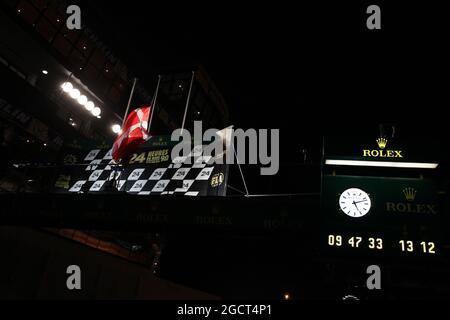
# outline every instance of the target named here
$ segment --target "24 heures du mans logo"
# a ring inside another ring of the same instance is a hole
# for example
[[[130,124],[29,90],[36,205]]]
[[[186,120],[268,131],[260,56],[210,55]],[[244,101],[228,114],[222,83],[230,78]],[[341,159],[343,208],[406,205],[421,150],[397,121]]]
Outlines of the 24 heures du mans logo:
[[[401,150],[385,150],[387,146],[388,142],[388,140],[384,138],[380,138],[376,140],[379,149],[371,150],[363,150],[363,157],[380,158],[403,158],[403,155]]]
[[[386,204],[386,211],[390,212],[401,213],[408,213],[431,214],[437,214],[438,209],[436,204],[421,204],[415,202],[417,193],[416,189],[410,187],[406,187],[402,192],[405,197],[406,202],[398,202],[400,203],[388,202]]]

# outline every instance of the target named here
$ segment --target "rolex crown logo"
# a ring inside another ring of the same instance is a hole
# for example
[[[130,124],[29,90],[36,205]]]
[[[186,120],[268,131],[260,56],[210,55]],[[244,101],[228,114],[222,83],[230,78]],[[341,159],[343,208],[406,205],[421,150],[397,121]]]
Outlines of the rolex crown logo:
[[[403,190],[403,194],[405,195],[407,201],[411,202],[414,201],[417,193],[417,190],[413,189],[415,188],[408,187]]]
[[[384,138],[380,138],[376,140],[377,143],[380,149],[385,149],[388,142],[388,140]]]

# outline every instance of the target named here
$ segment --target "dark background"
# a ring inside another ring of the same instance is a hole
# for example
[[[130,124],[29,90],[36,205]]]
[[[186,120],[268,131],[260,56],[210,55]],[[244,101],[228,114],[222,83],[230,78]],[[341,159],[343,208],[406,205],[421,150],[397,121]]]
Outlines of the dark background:
[[[281,169],[276,177],[260,177],[258,165],[244,168],[251,193],[293,193],[307,190],[296,181],[304,180],[310,191],[318,191],[318,180],[304,171],[300,180],[291,178],[293,165],[303,162],[305,150],[309,161],[319,163],[322,151],[323,136],[368,136],[372,139],[380,136],[379,124],[387,124],[386,129],[395,126],[396,139],[444,140],[448,135],[447,96],[448,48],[445,39],[449,37],[444,8],[439,2],[348,2],[344,1],[314,2],[294,2],[288,1],[245,3],[241,1],[212,2],[200,1],[185,3],[171,1],[146,3],[141,1],[113,2],[106,1],[81,1],[82,15],[130,67],[148,88],[154,88],[157,73],[168,73],[200,64],[204,65],[224,97],[230,109],[230,123],[241,128],[255,128],[280,129],[281,148],[280,153]],[[382,30],[367,30],[367,6],[377,4],[381,9]],[[240,177],[236,176],[232,184],[241,189]]]
[[[82,1],[82,6],[89,6],[87,18],[96,22],[104,30],[109,42],[138,73],[141,78],[153,85],[152,73],[200,63],[205,66],[230,106],[232,124],[246,128],[281,128],[284,139],[301,139],[320,136],[325,133],[358,133],[376,131],[378,123],[396,123],[403,132],[422,134],[445,133],[447,119],[445,115],[448,50],[445,40],[448,35],[444,8],[438,2],[352,3],[343,1],[335,2],[293,2],[243,3],[238,1],[181,3],[165,0],[164,5],[139,1],[116,2],[106,1]],[[367,30],[366,25],[366,10],[369,4],[379,4],[382,14],[382,30]]]
[[[307,148],[320,157],[323,135],[368,135],[377,138],[379,123],[396,124],[398,135],[410,138],[415,135],[444,139],[448,136],[448,117],[446,113],[448,102],[448,30],[446,12],[440,2],[357,2],[336,1],[307,3],[287,1],[246,3],[235,1],[183,3],[165,0],[164,5],[150,1],[97,1],[74,1],[81,6],[82,16],[150,89],[154,89],[155,75],[203,64],[230,106],[231,124],[244,128],[281,129],[281,161],[286,165],[299,162],[302,149]],[[273,237],[220,234],[214,239],[211,234],[196,234],[188,228],[183,232],[170,235],[162,261],[162,275],[185,284],[208,290],[215,279],[216,289],[228,298],[271,297],[302,286],[319,290],[311,273],[328,274],[327,264],[304,263],[308,258],[298,245],[304,239],[298,234],[277,234]],[[366,25],[366,8],[372,4],[380,5],[382,13],[382,30],[367,30]],[[308,177],[306,172],[296,172],[306,182],[309,192],[319,192],[320,174],[318,170]],[[258,181],[249,179],[251,193],[271,191],[283,192],[304,191],[299,188],[254,188]],[[285,186],[291,178],[290,171],[283,166],[280,179]],[[340,261],[343,273],[352,273],[346,266],[347,261]],[[266,288],[276,288],[268,292],[261,290],[263,281],[269,282]],[[324,292],[313,292],[311,296],[320,295]],[[364,270],[358,264],[354,270]]]

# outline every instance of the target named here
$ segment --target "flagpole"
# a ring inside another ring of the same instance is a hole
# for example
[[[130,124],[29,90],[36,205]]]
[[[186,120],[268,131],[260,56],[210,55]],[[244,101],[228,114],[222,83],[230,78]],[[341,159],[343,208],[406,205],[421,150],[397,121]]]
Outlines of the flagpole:
[[[186,106],[183,119],[181,131],[181,135],[182,135],[184,130],[187,114],[189,107],[191,96],[193,85],[195,77],[195,71],[192,71],[192,75],[189,92],[188,95]]]
[[[154,110],[155,112],[156,106],[156,102],[158,97],[161,81],[161,75],[159,75],[158,78],[158,82],[156,90],[152,100],[152,109],[148,125],[147,131],[150,135],[150,130],[153,120]]]
[[[123,119],[122,125],[121,127],[123,128],[125,124],[126,119],[129,112],[129,110],[132,100],[134,94],[135,88],[137,82],[137,78],[134,78],[134,80],[132,88],[129,99],[125,113]]]
[[[232,147],[234,151],[234,154],[237,160],[237,162],[242,179],[245,189],[246,193],[246,197],[249,197],[249,191],[246,182],[241,166],[237,153],[234,147],[234,143],[232,143]]]

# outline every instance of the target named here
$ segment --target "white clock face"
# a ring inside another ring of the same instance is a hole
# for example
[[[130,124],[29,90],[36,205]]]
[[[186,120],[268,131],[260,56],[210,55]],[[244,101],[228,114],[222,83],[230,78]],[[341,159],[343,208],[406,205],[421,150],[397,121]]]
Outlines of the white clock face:
[[[364,191],[360,189],[356,188],[351,188],[344,191],[341,195],[339,201],[340,209],[347,215],[355,218],[362,217],[368,214],[371,208],[371,200],[368,194]]]

